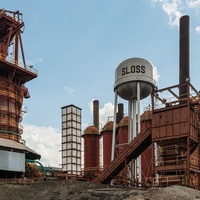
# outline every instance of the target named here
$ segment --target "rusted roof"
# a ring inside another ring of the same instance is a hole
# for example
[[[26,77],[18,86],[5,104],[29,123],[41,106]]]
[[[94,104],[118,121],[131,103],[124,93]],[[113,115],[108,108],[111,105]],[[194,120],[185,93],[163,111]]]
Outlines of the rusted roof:
[[[124,126],[128,126],[129,121],[129,117],[127,116],[123,118],[122,118],[120,122],[119,123],[119,127]]]
[[[99,135],[99,133],[98,129],[94,126],[89,126],[85,129],[84,134],[84,135],[91,134]]]
[[[144,113],[140,116],[140,120],[143,121],[152,119],[152,111],[146,110],[148,111],[144,111]]]
[[[104,131],[108,131],[113,130],[113,121],[109,121],[104,125],[103,130]],[[116,127],[119,125],[115,124],[115,128]]]
[[[26,159],[40,159],[41,157],[41,155],[40,155],[36,152],[28,147],[20,143],[9,139],[1,138],[0,139],[0,147],[3,147],[12,149],[21,150],[26,152]]]

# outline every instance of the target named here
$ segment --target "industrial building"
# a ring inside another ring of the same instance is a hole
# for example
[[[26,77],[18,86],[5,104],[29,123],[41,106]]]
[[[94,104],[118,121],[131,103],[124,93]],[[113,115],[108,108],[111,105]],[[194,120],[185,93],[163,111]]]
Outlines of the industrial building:
[[[200,154],[199,135],[200,97],[199,93],[190,82],[189,65],[189,16],[180,17],[180,41],[179,84],[161,89],[157,88],[153,80],[151,63],[144,59],[140,58],[133,58],[123,61],[116,70],[116,78],[114,87],[115,97],[114,120],[107,122],[100,131],[94,119],[94,126],[89,126],[85,131],[82,137],[84,138],[84,165],[83,172],[88,172],[83,175],[90,180],[96,183],[126,185],[146,187],[157,186],[165,186],[177,184],[200,189]],[[140,115],[140,101],[150,95],[151,97],[151,106]],[[128,116],[124,116],[123,105],[118,104],[117,100],[118,96],[128,101]],[[103,165],[99,167],[99,148],[97,146],[101,137],[103,145]],[[99,118],[94,114],[95,118]]]
[[[31,66],[26,65],[21,35],[23,31],[24,23],[22,19],[22,14],[18,11],[14,12],[0,9],[0,81],[0,178],[16,178],[40,176],[46,176],[45,169],[57,176],[53,178],[67,178],[97,183],[143,187],[164,186],[178,184],[200,189],[200,141],[199,137],[200,125],[200,94],[190,82],[189,63],[189,16],[183,16],[180,20],[180,49],[179,84],[160,89],[154,84],[152,64],[147,60],[142,58],[130,58],[120,63],[116,70],[114,89],[115,98],[113,118],[108,120],[100,130],[99,125],[99,100],[93,100],[93,124],[88,126],[82,133],[82,109],[72,104],[61,107],[62,131],[61,153],[62,157],[62,171],[44,168],[37,160],[42,157],[38,153],[26,146],[22,138],[23,130],[21,123],[23,115],[23,99],[31,97],[25,84],[37,77],[37,71]],[[151,105],[141,113],[140,101],[151,95]],[[124,105],[118,102],[118,97],[128,101],[128,115],[124,115]],[[36,162],[41,165],[41,169],[32,169],[31,164]]]

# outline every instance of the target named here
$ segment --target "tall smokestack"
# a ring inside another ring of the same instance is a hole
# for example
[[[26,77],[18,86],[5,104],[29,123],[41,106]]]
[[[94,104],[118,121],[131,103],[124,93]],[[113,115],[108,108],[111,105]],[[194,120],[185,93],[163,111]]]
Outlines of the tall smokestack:
[[[94,100],[93,103],[93,123],[95,127],[99,130],[99,101],[98,100]]]
[[[180,18],[180,34],[179,53],[179,84],[180,84],[191,81],[190,80],[190,76],[189,69],[190,69],[189,64],[189,16],[185,15]],[[183,86],[185,87],[180,87],[179,94],[179,96],[182,100],[182,98],[186,98],[188,94],[187,93],[187,86]]]

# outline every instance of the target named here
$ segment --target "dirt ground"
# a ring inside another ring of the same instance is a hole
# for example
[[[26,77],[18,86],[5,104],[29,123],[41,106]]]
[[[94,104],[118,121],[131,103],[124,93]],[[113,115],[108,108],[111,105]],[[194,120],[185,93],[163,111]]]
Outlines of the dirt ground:
[[[186,187],[176,185],[163,188],[138,189],[134,188],[109,188],[87,189],[82,189],[74,187],[72,188],[67,186],[63,186],[55,189],[50,187],[46,188],[36,188],[29,185],[7,184],[0,184],[0,200],[123,200],[182,200],[200,200],[200,191]]]

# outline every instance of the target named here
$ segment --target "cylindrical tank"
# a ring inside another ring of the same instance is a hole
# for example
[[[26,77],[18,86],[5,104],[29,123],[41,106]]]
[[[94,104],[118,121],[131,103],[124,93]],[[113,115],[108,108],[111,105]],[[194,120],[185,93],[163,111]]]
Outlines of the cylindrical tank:
[[[140,82],[140,99],[143,99],[147,97],[152,91],[154,86],[153,79],[153,68],[150,62],[142,58],[130,58],[120,63],[115,72],[115,80],[114,91],[122,98],[126,100],[130,100],[138,98],[137,97],[137,82]]]
[[[94,168],[99,167],[99,143],[100,135],[98,129],[94,126],[90,126],[86,128],[82,137],[84,138],[84,167],[85,169],[90,168]]]
[[[151,177],[152,175],[153,158],[152,153],[152,145],[146,149],[141,155],[141,176],[143,181],[145,181],[145,178]],[[152,112],[150,110],[146,110],[140,117],[141,127],[141,132],[143,132],[148,131],[151,126]]]
[[[23,129],[21,125],[20,126],[21,118],[21,111],[23,99],[23,96],[21,96],[19,91],[20,91],[19,87],[11,80],[9,79],[2,73],[0,76],[0,137],[13,140],[19,142],[21,137],[22,132],[23,134]]]
[[[116,156],[123,151],[123,150],[128,144],[128,129],[129,117],[127,116],[122,119],[121,120],[118,125],[117,129],[116,140],[116,153],[115,157]]]
[[[101,134],[103,139],[103,166],[104,166],[108,165],[111,161],[111,157],[112,143],[113,126],[113,121],[108,121],[104,126],[102,132],[101,130]]]

